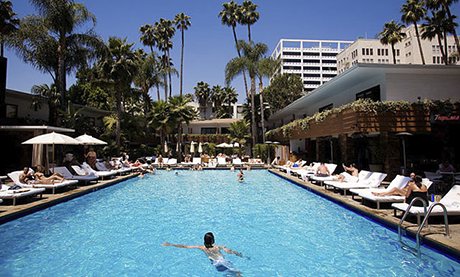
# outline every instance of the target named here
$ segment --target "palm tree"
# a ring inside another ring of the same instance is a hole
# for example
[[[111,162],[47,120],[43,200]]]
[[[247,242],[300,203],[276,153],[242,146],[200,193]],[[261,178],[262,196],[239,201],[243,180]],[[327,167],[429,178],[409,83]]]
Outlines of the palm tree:
[[[228,105],[228,109],[227,114],[230,119],[232,116],[232,105],[237,102],[238,95],[235,89],[235,88],[227,86],[223,88],[224,100],[222,101]]]
[[[161,79],[159,78],[159,74],[157,64],[158,62],[153,52],[152,55],[147,55],[143,50],[139,49],[135,53],[137,56],[137,61],[138,73],[135,75],[133,80],[135,85],[139,88],[141,94],[144,101],[144,114],[148,113],[151,107],[151,99],[149,95],[149,91],[152,87],[156,86],[158,87],[161,83]],[[157,89],[157,97],[159,97],[159,92]]]
[[[251,41],[251,31],[250,26],[254,24],[258,21],[259,17],[259,12],[256,11],[257,7],[257,5],[251,2],[246,0],[245,2],[244,0],[240,8],[241,9],[241,13],[242,15],[240,19],[240,23],[243,25],[247,25],[248,27],[248,39],[250,43]]]
[[[394,64],[396,64],[395,44],[402,41],[406,36],[406,35],[403,31],[402,33],[402,28],[404,28],[404,25],[399,24],[394,21],[391,21],[384,24],[384,28],[383,31],[379,34],[380,42],[384,45],[386,45],[390,44],[392,49],[393,59]]]
[[[243,120],[239,120],[239,121],[231,123],[229,128],[230,138],[234,141],[238,142],[240,155],[241,157],[241,147],[246,144],[247,140],[251,137],[248,134],[249,124],[247,121]]]
[[[413,23],[415,30],[422,62],[423,65],[425,65],[425,60],[422,48],[419,32],[418,25],[417,23],[426,16],[427,9],[424,7],[424,3],[418,0],[407,0],[407,2],[402,6],[401,10],[402,16],[401,21],[407,24]]]
[[[56,41],[56,48],[54,49],[57,59],[56,78],[55,80],[57,89],[61,96],[61,106],[65,109],[66,81],[66,76],[68,72],[72,70],[75,66],[71,61],[74,56],[72,52],[76,46],[88,46],[92,48],[101,47],[101,42],[95,34],[91,30],[84,33],[74,33],[77,29],[84,26],[90,22],[94,27],[96,20],[95,16],[87,10],[83,4],[76,3],[72,0],[31,0],[31,3],[35,6],[39,13],[41,20],[35,21],[41,24],[38,26],[29,26],[36,30],[43,28],[50,34],[50,38]],[[85,54],[90,56],[91,49]],[[35,47],[44,47],[40,43]],[[31,20],[32,17],[24,20]]]
[[[443,60],[446,65],[448,64],[448,56],[447,51],[445,51],[441,40],[445,39],[445,22],[446,20],[444,11],[439,11],[432,14],[432,17],[426,17],[426,23],[422,24],[422,33],[421,35],[422,39],[429,39],[430,41],[435,38],[437,38],[438,43]]]
[[[455,15],[452,15],[450,8],[450,6],[454,3],[458,2],[458,0],[427,0],[426,2],[428,7],[432,9],[433,10],[439,9],[441,7],[446,12],[448,19],[451,23],[449,24],[455,25]],[[448,31],[453,34],[455,41],[457,49],[457,51],[460,55],[460,44],[459,39],[456,33],[456,29],[455,27]]]
[[[172,38],[175,33],[175,29],[172,21],[161,18],[160,21],[155,23],[154,28],[154,36],[156,44],[160,51],[163,51],[165,58],[162,59],[164,63],[164,68],[169,78],[169,82],[165,80],[165,92],[169,87],[169,97],[173,96],[172,95],[171,70],[171,64],[170,51],[173,47]]]
[[[121,138],[121,120],[123,112],[123,94],[131,92],[131,84],[137,72],[138,58],[132,49],[133,43],[127,43],[126,39],[122,39],[113,37],[110,37],[108,41],[107,50],[107,56],[97,65],[107,85],[112,88],[115,93],[116,105],[116,142],[117,146],[121,145],[120,136]]]
[[[35,107],[41,107],[40,103],[46,99],[48,106],[49,111],[48,112],[48,121],[51,126],[55,126],[57,122],[58,110],[60,103],[60,97],[55,85],[48,86],[46,83],[41,85],[34,85],[30,91],[35,95],[32,105]]]
[[[7,60],[4,56],[4,45],[6,38],[17,30],[20,20],[14,17],[17,15],[13,12],[12,5],[11,1],[0,1],[0,70],[1,74],[0,79],[0,118],[6,118],[6,104],[5,104],[6,86]]]
[[[166,135],[171,128],[170,112],[169,111],[170,105],[165,101],[160,101],[153,102],[152,108],[147,117],[149,118],[148,126],[155,129],[155,130],[159,131],[160,135],[160,145],[164,145]]]
[[[183,66],[184,46],[184,31],[188,29],[189,26],[191,26],[191,22],[190,21],[191,17],[184,14],[185,13],[180,13],[175,16],[175,17],[174,21],[176,25],[176,29],[181,30],[181,43],[182,41],[181,48],[181,59],[180,80],[180,96],[182,96],[183,90]]]
[[[216,85],[211,88],[211,93],[210,98],[213,104],[214,110],[214,117],[219,118],[221,118],[225,116],[225,111],[222,106],[223,102],[224,104],[225,97],[223,88],[219,85]]]
[[[195,92],[195,96],[199,104],[200,110],[200,117],[205,119],[209,118],[208,117],[207,109],[210,102],[211,89],[210,88],[208,83],[202,81],[197,83],[197,84],[194,88]]]
[[[192,120],[196,118],[196,112],[192,106],[188,105],[191,101],[191,97],[187,96],[176,96],[169,99],[170,111],[170,115],[171,121],[175,123],[174,126],[178,131],[178,137],[177,141],[179,145],[178,150],[179,148],[178,158],[180,163],[182,156],[182,124],[189,124]]]
[[[241,53],[240,48],[238,45],[238,41],[236,31],[236,25],[240,22],[241,14],[241,10],[238,4],[233,1],[229,1],[231,2],[221,4],[223,7],[221,11],[218,16],[221,17],[221,23],[232,28],[233,35],[236,49],[237,49],[238,57],[241,57]],[[247,73],[243,72],[243,76],[244,84],[245,88],[246,98],[249,98],[249,94],[247,82],[246,74]]]
[[[260,104],[261,118],[262,140],[264,144],[265,142],[265,108],[263,96],[263,92],[264,88],[263,83],[263,79],[264,77],[269,78],[273,76],[280,65],[280,60],[275,60],[271,58],[262,58],[258,63],[258,68],[259,88]]]
[[[253,42],[247,43],[241,40],[237,43],[243,53],[243,57],[238,57],[233,59],[227,63],[225,73],[227,85],[238,75],[242,73],[245,69],[249,74],[251,81],[250,95],[251,103],[251,118],[252,142],[253,144],[257,143],[257,127],[255,113],[255,101],[256,79],[258,72],[258,63],[263,57],[266,53],[268,49],[267,45],[260,43],[254,44]]]
[[[140,27],[141,36],[140,39],[143,45],[147,46],[150,48],[152,55],[154,52],[154,51],[153,47],[156,46],[155,33],[154,26],[153,26],[149,24],[146,24]]]

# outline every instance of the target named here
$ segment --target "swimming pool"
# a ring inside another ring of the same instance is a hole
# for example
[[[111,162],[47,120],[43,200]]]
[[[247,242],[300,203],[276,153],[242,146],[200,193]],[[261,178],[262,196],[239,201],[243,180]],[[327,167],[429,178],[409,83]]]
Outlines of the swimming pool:
[[[249,259],[226,254],[227,259],[246,276],[314,276],[323,275],[364,276],[368,275],[383,276],[393,275],[402,276],[459,276],[460,264],[424,247],[421,259],[400,248],[397,234],[342,207],[267,172],[261,170],[247,172],[243,183],[236,182],[236,172],[223,171],[181,172],[177,176],[172,172],[160,171],[157,175],[132,179],[10,222],[0,226],[0,276],[47,276],[51,275],[94,276],[124,275],[129,276],[222,276],[200,250],[160,246],[164,241],[194,245],[202,244],[204,234],[211,230],[216,237],[216,243],[240,251]]]

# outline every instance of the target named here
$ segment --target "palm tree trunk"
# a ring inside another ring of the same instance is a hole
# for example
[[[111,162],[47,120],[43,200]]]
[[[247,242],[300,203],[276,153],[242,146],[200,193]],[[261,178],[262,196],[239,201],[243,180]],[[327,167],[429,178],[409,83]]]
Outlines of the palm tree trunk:
[[[165,76],[163,76],[164,78],[164,82],[165,86],[164,84],[165,88],[164,86],[165,92],[164,90],[165,98],[166,103],[168,100],[168,83],[167,79],[167,75],[166,71],[163,75]]]
[[[251,37],[251,33],[250,24],[248,24],[248,38],[249,42],[252,42]]]
[[[255,81],[256,83],[255,76],[251,76],[251,113],[252,125],[251,123],[252,134],[253,148],[257,141],[257,129],[255,113],[255,92],[256,86]]]
[[[182,128],[181,124],[182,126],[181,122],[178,127],[178,147],[179,145],[178,150],[179,150],[178,153],[178,158],[177,156],[178,162],[182,162],[182,146],[181,148],[182,140]]]
[[[172,97],[172,86],[171,75],[171,71],[170,54],[168,49],[167,53],[168,69],[169,85],[169,97]]]
[[[160,98],[160,91],[158,83],[156,86],[157,92],[157,101],[158,101],[162,100]]]
[[[182,96],[183,92],[183,66],[184,48],[184,30],[182,30],[182,38],[181,55],[181,61],[180,78],[180,96]]]
[[[58,73],[57,80],[57,88],[61,98],[61,102],[60,104],[62,109],[65,110],[66,107],[65,98],[66,79],[65,64],[64,58],[65,52],[64,38],[61,37],[57,51],[58,55],[58,70],[57,68]]]
[[[438,34],[437,36],[438,42],[440,49],[442,57],[442,60],[443,58],[445,64],[447,64],[447,61],[446,56],[444,52],[444,49],[442,43],[441,36],[443,35]]]
[[[449,55],[448,51],[447,36],[447,32],[444,32],[444,48],[445,50],[444,53],[445,51],[446,63],[444,64],[448,65],[449,63]]]
[[[239,49],[237,37],[236,30],[234,26],[232,26],[233,34],[235,42],[235,45],[237,49],[238,57],[242,58],[241,57],[240,49]],[[246,73],[245,69],[243,69],[243,77],[245,89],[246,94],[246,98],[249,98],[249,95],[247,82]]]
[[[417,40],[422,62],[423,65],[425,65],[425,60],[423,52],[420,38],[419,34],[418,25],[417,27],[417,22],[414,22],[414,25],[416,33]]]
[[[259,81],[259,91],[260,101],[261,119],[262,137],[262,142],[265,143],[265,130],[264,115],[263,92],[262,94],[263,88],[263,80],[260,76]]]
[[[116,135],[116,144],[119,148],[121,145],[120,141],[121,133],[121,116],[122,112],[121,99],[121,93],[122,93],[120,88],[117,88],[116,93],[116,110],[117,114],[116,129],[115,133]]]
[[[395,49],[394,44],[391,44],[392,51],[393,59],[394,64],[396,64],[396,60]]]
[[[452,33],[454,37],[457,49],[458,54],[460,55],[460,44],[459,39],[456,32],[456,28],[455,27],[452,29]],[[447,14],[450,21],[453,22],[454,22],[454,19],[451,13],[449,6],[446,4],[444,3],[442,4]]]

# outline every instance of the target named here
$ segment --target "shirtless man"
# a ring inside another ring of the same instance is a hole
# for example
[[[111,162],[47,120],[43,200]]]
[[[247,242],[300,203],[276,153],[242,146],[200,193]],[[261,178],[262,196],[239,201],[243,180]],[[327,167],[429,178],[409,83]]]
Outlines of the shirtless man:
[[[26,184],[30,183],[30,182],[35,180],[35,177],[32,171],[30,171],[29,167],[24,167],[23,171],[19,176],[19,181],[24,184]]]
[[[344,165],[342,165],[345,171],[341,173],[337,176],[338,181],[342,182],[346,179],[350,180],[350,181],[354,182],[358,180],[358,174],[359,172],[355,164],[353,163],[348,167],[343,164]]]
[[[326,177],[331,175],[328,169],[323,162],[322,162],[318,168],[315,175],[319,177]]]
[[[172,246],[180,248],[195,249],[199,249],[203,251],[208,257],[212,263],[218,271],[223,272],[233,273],[237,275],[237,276],[241,276],[241,274],[238,270],[234,269],[232,264],[226,260],[221,252],[221,250],[225,251],[226,253],[233,254],[240,257],[244,257],[241,253],[230,249],[224,246],[214,245],[215,242],[213,232],[207,232],[204,237],[204,245],[198,245],[194,246],[190,245],[174,244],[167,242],[165,242],[161,245],[166,246]]]

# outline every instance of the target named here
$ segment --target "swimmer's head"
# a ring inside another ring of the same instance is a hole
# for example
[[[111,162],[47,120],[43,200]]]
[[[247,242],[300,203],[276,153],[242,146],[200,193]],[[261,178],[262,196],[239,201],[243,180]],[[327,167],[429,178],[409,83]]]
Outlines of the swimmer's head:
[[[204,235],[204,245],[206,248],[210,248],[213,247],[214,242],[215,244],[214,236],[212,232],[209,232]]]

